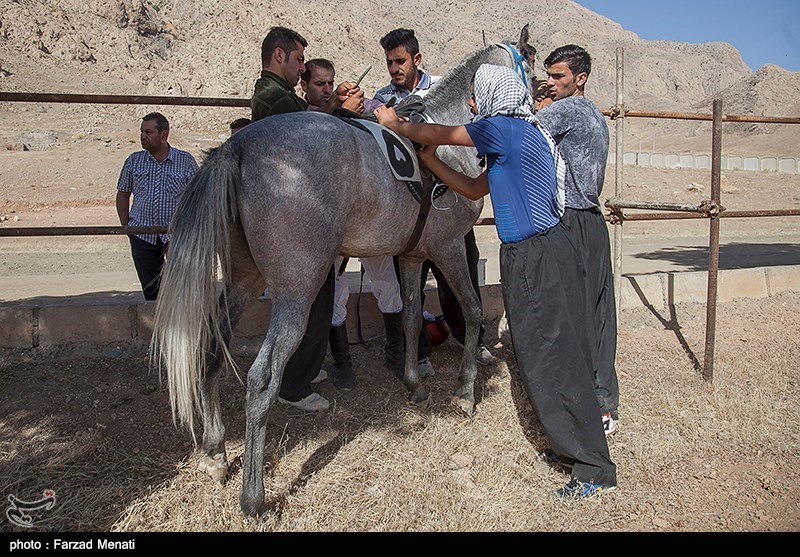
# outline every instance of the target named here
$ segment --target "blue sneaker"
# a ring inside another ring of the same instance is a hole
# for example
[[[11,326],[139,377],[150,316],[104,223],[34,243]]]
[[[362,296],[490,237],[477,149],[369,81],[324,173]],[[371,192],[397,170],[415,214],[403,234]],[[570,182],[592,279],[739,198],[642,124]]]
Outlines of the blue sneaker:
[[[565,485],[554,492],[555,497],[560,500],[573,500],[590,498],[598,496],[616,489],[616,486],[607,486],[590,482],[582,482],[573,478]]]

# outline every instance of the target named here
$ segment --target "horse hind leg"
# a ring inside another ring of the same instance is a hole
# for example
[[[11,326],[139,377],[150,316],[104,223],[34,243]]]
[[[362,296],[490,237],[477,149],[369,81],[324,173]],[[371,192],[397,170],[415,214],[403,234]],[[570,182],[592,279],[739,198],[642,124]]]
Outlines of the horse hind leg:
[[[268,332],[256,358],[248,372],[247,380],[246,425],[242,491],[240,497],[240,507],[243,513],[250,516],[255,516],[264,511],[264,456],[267,414],[277,398],[285,366],[300,343],[307,325],[307,318],[312,300],[293,301],[273,299],[272,315]]]
[[[198,465],[199,470],[205,472],[216,482],[225,483],[229,467],[225,446],[225,428],[222,418],[219,384],[221,372],[226,362],[223,350],[214,339],[207,361],[205,378],[200,387],[201,408],[203,425],[203,435],[202,442],[203,454]],[[226,294],[219,297],[219,312],[223,316],[221,327],[225,348],[229,347],[233,331],[243,314],[248,302],[256,298],[265,289],[265,283],[247,250],[242,249],[243,236],[239,237],[232,234],[231,242],[233,257],[229,283]]]
[[[422,312],[419,286],[422,264],[422,260],[405,256],[400,256],[399,261],[403,299],[403,308],[402,313],[405,338],[405,364],[403,381],[409,393],[409,397],[412,403],[424,407],[429,404],[429,394],[422,384],[418,371],[418,348],[417,343],[422,325]]]
[[[456,296],[461,307],[465,322],[465,339],[460,370],[460,384],[451,400],[452,404],[470,416],[474,415],[475,402],[474,391],[474,385],[477,374],[477,366],[476,357],[480,324],[482,316],[480,301],[472,285],[468,270],[465,248],[462,240],[459,245],[438,254],[434,261],[444,276]]]

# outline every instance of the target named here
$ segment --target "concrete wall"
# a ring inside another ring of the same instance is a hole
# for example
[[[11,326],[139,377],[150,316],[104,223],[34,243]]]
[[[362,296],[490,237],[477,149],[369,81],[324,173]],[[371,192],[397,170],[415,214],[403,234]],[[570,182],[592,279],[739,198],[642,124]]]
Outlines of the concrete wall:
[[[684,168],[704,170],[711,170],[711,157],[707,154],[690,154],[626,152],[622,155],[624,165],[658,168]],[[765,157],[730,155],[723,155],[721,167],[723,171],[733,171],[737,170],[759,172],[800,173],[800,158],[781,158],[770,156]],[[616,153],[610,152],[607,163],[614,165],[616,158]]]
[[[45,350],[52,347],[68,345],[102,345],[106,344],[147,343],[151,335],[154,304],[123,299],[116,302],[37,307],[20,303],[0,305],[0,349]],[[706,303],[707,272],[680,272],[624,276],[619,304],[621,310],[648,307],[665,311],[672,305],[687,302]],[[718,299],[723,302],[741,298],[765,298],[781,292],[800,292],[800,265],[762,268],[725,270],[719,272]],[[356,332],[356,316],[359,311],[365,339],[383,333],[382,315],[373,296],[369,293],[352,293],[348,302],[348,326],[354,339]],[[267,298],[251,303],[235,332],[237,347],[257,348],[259,338],[264,335],[270,318],[270,303]],[[481,291],[485,319],[492,320],[503,317],[504,308],[500,284],[483,285]],[[435,313],[439,310],[437,298],[431,289],[427,308]]]

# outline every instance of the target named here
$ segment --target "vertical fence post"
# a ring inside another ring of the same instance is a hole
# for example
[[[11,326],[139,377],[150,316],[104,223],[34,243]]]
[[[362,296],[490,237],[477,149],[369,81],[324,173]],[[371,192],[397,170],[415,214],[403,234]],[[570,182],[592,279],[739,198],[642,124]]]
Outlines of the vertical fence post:
[[[623,198],[623,180],[624,138],[624,120],[625,116],[624,101],[624,51],[622,47],[617,47],[616,52],[616,106],[617,116],[615,120],[615,140],[616,152],[615,175],[615,196],[618,200]],[[623,224],[621,220],[614,227],[614,266],[613,271],[614,291],[616,303],[616,319],[619,324],[621,289],[622,259],[622,244]]]
[[[706,332],[703,376],[706,381],[713,382],[713,376],[716,320],[717,293],[719,260],[719,217],[717,213],[711,213],[710,221],[708,283],[706,317]],[[712,147],[711,192],[712,201],[716,206],[720,206],[722,134],[722,99],[716,99],[713,103],[712,136]]]

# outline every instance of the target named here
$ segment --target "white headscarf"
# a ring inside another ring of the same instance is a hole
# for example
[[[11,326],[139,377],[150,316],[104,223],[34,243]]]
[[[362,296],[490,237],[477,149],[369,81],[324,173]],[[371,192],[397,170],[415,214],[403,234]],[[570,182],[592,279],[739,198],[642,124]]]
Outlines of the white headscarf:
[[[528,90],[513,69],[506,66],[483,64],[478,69],[474,77],[475,96],[478,112],[476,120],[496,116],[505,116],[519,118],[534,123],[533,102]]]
[[[559,215],[563,215],[565,200],[565,187],[566,165],[558,150],[555,142],[551,135],[540,123],[533,111],[534,104],[528,89],[513,69],[509,67],[487,64],[483,64],[477,69],[474,80],[475,97],[478,113],[475,120],[497,116],[504,116],[517,118],[525,120],[536,126],[549,145],[556,171],[557,184],[556,201]]]

